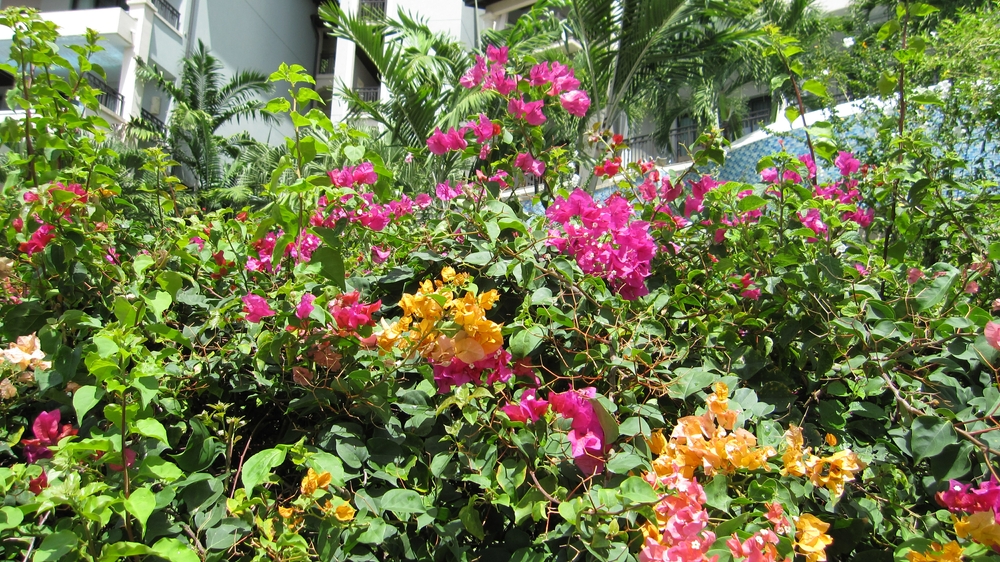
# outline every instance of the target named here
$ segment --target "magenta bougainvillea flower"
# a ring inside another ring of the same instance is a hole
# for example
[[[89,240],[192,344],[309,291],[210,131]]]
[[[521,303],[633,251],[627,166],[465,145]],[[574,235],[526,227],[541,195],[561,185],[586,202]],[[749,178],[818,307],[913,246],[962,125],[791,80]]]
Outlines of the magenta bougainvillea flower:
[[[531,388],[524,390],[517,404],[508,404],[500,408],[512,421],[527,423],[528,421],[535,422],[539,420],[545,413],[548,409],[548,401],[544,400],[538,399],[536,395],[536,389]]]
[[[572,115],[579,117],[584,117],[590,107],[591,101],[585,92],[580,90],[571,90],[560,95],[559,99],[562,106],[566,111]]]
[[[459,129],[452,128],[446,133],[442,132],[440,128],[436,128],[433,134],[428,138],[427,143],[428,150],[435,155],[443,155],[450,151],[459,151],[463,150],[468,146],[467,142],[464,138],[467,129],[463,127]]]
[[[270,308],[269,304],[264,298],[254,294],[247,294],[242,299],[244,304],[243,311],[246,314],[245,319],[249,322],[259,323],[265,317],[275,316],[276,312]]]
[[[339,328],[344,331],[353,332],[363,325],[374,326],[373,314],[381,309],[381,300],[370,303],[360,302],[360,294],[358,290],[338,295],[329,306],[329,310]]]
[[[543,175],[546,168],[544,162],[536,159],[527,153],[520,153],[515,158],[515,166],[521,169],[524,173],[533,175],[539,177]]]
[[[547,119],[542,110],[544,104],[544,100],[525,102],[523,96],[520,98],[513,98],[508,101],[508,112],[515,118],[520,119],[524,119],[529,125],[536,126],[543,124]]]
[[[38,460],[52,457],[52,453],[49,447],[58,444],[62,438],[78,434],[76,429],[70,424],[60,425],[61,415],[60,410],[56,409],[51,411],[39,413],[32,425],[32,430],[34,434],[34,439],[22,439],[21,442],[24,446],[24,454],[28,463],[33,463]]]
[[[987,343],[996,349],[1000,350],[1000,323],[990,321],[985,325],[984,333]]]
[[[578,468],[586,475],[594,475],[603,472],[607,447],[604,431],[591,400],[596,396],[596,388],[588,387],[580,390],[573,390],[550,395],[549,403],[553,411],[571,420],[572,428],[567,437],[571,445],[571,453]]]

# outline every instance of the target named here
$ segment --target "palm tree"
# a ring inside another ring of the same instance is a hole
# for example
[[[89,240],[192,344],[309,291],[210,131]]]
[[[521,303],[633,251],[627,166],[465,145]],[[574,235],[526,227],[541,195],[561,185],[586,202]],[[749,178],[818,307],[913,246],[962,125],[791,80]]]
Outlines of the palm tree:
[[[352,115],[363,115],[382,125],[392,143],[404,147],[421,147],[436,127],[455,126],[469,115],[488,104],[492,96],[489,92],[467,90],[458,84],[468,65],[468,52],[463,44],[445,34],[432,32],[426,24],[400,11],[395,19],[371,13],[349,14],[331,2],[320,7],[319,14],[326,22],[334,36],[352,41],[371,62],[389,93],[389,100],[364,100],[346,84],[339,93],[348,102]]]
[[[200,39],[196,51],[181,61],[182,68],[179,83],[170,80],[158,69],[140,60],[137,71],[138,78],[154,84],[173,100],[173,107],[167,129],[166,141],[173,158],[182,164],[194,176],[194,190],[218,188],[223,185],[225,174],[225,158],[235,158],[241,150],[256,143],[245,132],[227,137],[216,134],[219,128],[228,123],[257,118],[274,123],[277,119],[264,109],[266,103],[259,96],[270,93],[272,88],[267,75],[251,70],[240,70],[225,83],[220,61],[209,53]]]
[[[738,26],[718,28],[707,34],[706,22],[715,17],[721,21],[727,15],[735,22],[748,10],[744,2],[726,2],[714,0],[565,0],[563,7],[566,12],[565,24],[567,33],[580,47],[575,57],[575,65],[592,97],[592,121],[604,127],[613,127],[633,108],[647,105],[654,77],[687,77],[696,73],[704,61],[705,54],[717,48],[719,44],[744,39],[752,33]]]

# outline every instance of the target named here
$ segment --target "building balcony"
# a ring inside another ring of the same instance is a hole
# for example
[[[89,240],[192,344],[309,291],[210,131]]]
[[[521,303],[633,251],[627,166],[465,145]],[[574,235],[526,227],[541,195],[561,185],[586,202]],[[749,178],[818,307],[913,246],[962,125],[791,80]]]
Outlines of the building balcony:
[[[386,14],[387,0],[360,0],[358,8],[358,14],[361,18],[371,20],[379,20],[384,18]]]
[[[379,86],[374,86],[372,87],[357,87],[353,89],[354,93],[359,96],[362,101],[367,102],[375,102],[379,100],[381,87]]]

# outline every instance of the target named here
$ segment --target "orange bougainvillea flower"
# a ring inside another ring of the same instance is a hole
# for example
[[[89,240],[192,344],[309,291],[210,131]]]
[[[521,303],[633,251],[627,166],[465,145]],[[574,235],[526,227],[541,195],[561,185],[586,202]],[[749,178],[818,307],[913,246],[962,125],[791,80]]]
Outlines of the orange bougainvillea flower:
[[[304,495],[312,495],[318,488],[325,488],[330,485],[332,478],[329,472],[316,473],[312,468],[309,468],[306,476],[302,479],[301,486],[301,493]]]
[[[822,562],[826,560],[825,548],[834,541],[826,532],[831,525],[806,512],[796,519],[796,537],[795,546],[799,553],[803,554],[808,562]]]
[[[854,481],[857,473],[862,471],[867,465],[859,459],[857,455],[848,449],[841,450],[828,457],[818,457],[811,453],[811,448],[803,448],[804,442],[801,428],[793,425],[789,427],[784,436],[787,447],[782,456],[783,466],[781,470],[781,474],[800,477],[807,476],[815,486],[827,488],[833,495],[839,496],[843,493],[846,482]]]
[[[938,543],[932,543],[930,549],[924,552],[911,551],[907,555],[908,562],[960,562],[962,557],[963,551],[962,547],[955,541],[952,541],[943,546]]]

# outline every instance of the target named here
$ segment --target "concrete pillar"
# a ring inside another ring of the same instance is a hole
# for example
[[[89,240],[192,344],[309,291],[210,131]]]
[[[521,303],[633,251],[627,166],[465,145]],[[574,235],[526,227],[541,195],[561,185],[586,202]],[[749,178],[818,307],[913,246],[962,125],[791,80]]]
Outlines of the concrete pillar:
[[[131,45],[124,51],[119,86],[123,99],[122,117],[126,120],[140,115],[143,91],[142,84],[136,79],[136,56],[148,62],[151,38],[153,30],[153,22],[157,9],[149,0],[128,0],[129,15],[136,21],[132,30]]]
[[[333,71],[334,77],[334,93],[342,86],[349,88],[354,88],[356,45],[352,42],[338,37]],[[348,112],[348,105],[335,94],[331,106],[331,119],[335,124],[344,120]],[[340,6],[345,12],[353,14],[357,13],[359,0],[341,0]]]

